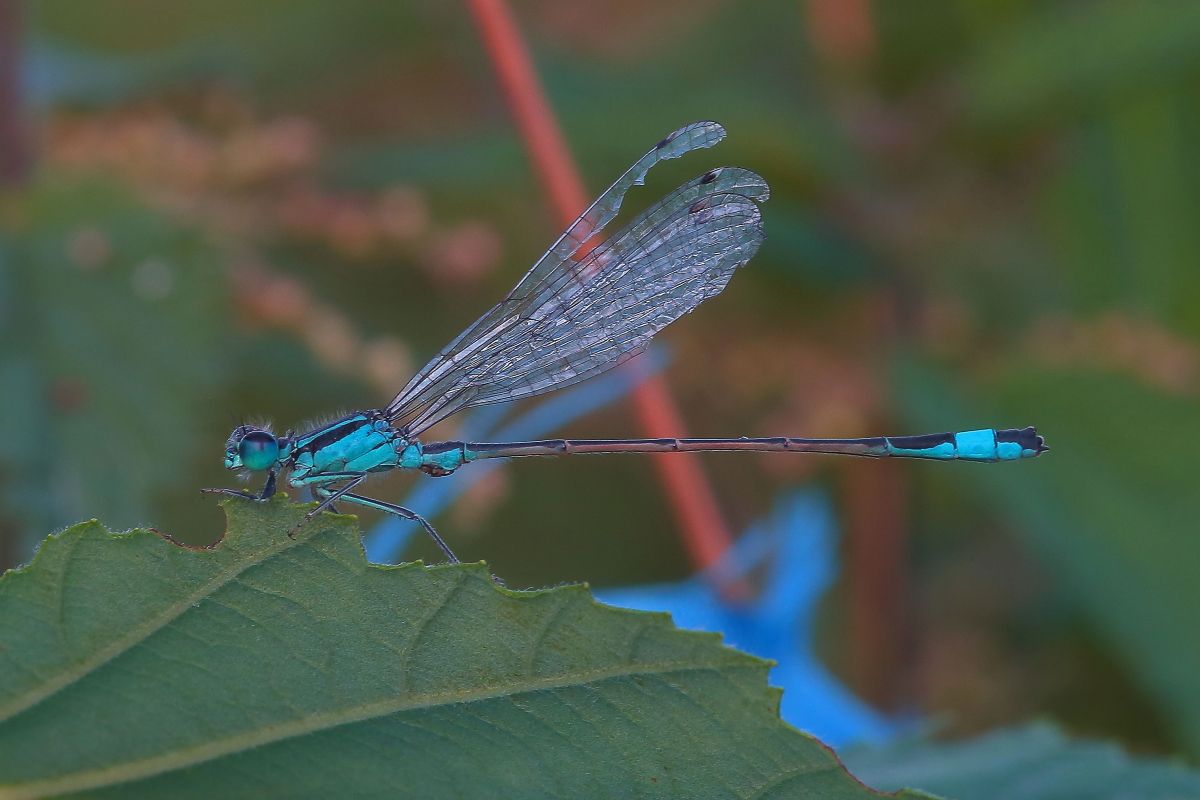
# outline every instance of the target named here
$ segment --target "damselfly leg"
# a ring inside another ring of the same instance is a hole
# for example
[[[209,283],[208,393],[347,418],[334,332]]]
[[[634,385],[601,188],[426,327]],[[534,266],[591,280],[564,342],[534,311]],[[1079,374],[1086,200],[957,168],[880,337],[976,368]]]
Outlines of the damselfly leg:
[[[271,470],[268,475],[267,479],[261,491],[257,494],[243,490],[217,487],[201,489],[201,493],[220,494],[258,501],[265,501],[270,499],[276,492],[277,471]]]
[[[461,563],[445,541],[427,519],[412,510],[402,506],[347,492],[343,492],[337,499],[392,514],[401,518],[418,522],[425,530],[445,555],[450,563]],[[315,487],[314,492],[321,496],[332,495],[332,491],[323,487]]]
[[[326,484],[335,483],[345,479],[349,482],[335,490],[319,484],[312,485],[312,490],[321,500],[319,504],[305,515],[288,533],[288,538],[295,538],[295,534],[303,525],[326,509],[334,510],[334,503],[352,489],[356,487],[368,477],[368,473],[331,473],[322,477],[322,483]]]

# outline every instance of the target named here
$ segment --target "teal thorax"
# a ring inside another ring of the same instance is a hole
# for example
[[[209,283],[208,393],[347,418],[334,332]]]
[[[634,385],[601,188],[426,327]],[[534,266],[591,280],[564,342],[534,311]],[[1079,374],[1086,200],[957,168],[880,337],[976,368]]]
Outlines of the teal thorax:
[[[425,446],[418,440],[406,437],[389,423],[380,411],[366,411],[355,413],[293,439],[289,483],[296,487],[343,478],[347,475],[388,471],[396,468],[419,469],[431,475],[447,475],[469,460],[469,451],[457,442],[454,447]]]
[[[447,475],[472,459],[472,453],[461,443],[435,443],[425,447],[418,439],[405,437],[402,432],[391,425],[380,410],[356,412],[307,432],[276,437],[264,428],[256,426],[239,426],[230,438],[226,452],[226,467],[259,471],[271,469],[277,472],[289,471],[288,483],[294,487],[323,484],[366,473],[383,472],[398,468],[418,469],[432,475]]]

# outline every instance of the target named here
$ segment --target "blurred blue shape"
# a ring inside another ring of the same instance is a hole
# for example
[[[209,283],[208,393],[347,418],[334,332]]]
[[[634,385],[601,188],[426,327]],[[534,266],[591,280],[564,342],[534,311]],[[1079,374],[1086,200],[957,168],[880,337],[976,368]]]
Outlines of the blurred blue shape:
[[[523,441],[542,437],[578,418],[615,402],[625,396],[644,380],[662,369],[668,360],[663,347],[653,347],[641,357],[618,369],[552,395],[505,426],[496,428],[502,418],[511,408],[511,403],[482,407],[467,417],[460,432],[462,440]],[[400,504],[428,517],[433,517],[493,470],[501,468],[508,463],[508,459],[477,462],[448,476],[420,482]],[[402,555],[412,535],[422,529],[416,522],[389,516],[375,525],[364,537],[364,545],[368,559],[375,563],[396,563]]]
[[[160,65],[155,58],[124,56],[90,51],[70,46],[41,37],[32,37],[25,48],[22,70],[23,95],[32,107],[47,108],[60,102],[91,103],[111,102],[148,87],[152,82],[148,76],[155,75],[161,80],[161,72],[154,69]]]
[[[139,95],[197,79],[210,80],[246,68],[248,61],[245,53],[214,37],[207,37],[190,44],[177,43],[173,46],[134,54],[87,48],[50,36],[31,34],[22,52],[21,76],[23,97],[32,108],[44,109],[60,103],[75,103],[91,105],[120,102]]]
[[[780,709],[783,719],[834,747],[857,743],[881,743],[902,727],[860,701],[819,663],[812,649],[816,604],[836,576],[836,534],[830,503],[822,491],[810,490],[790,494],[779,501],[769,518],[755,523],[736,543],[714,569],[726,575],[743,575],[766,562],[768,571],[762,593],[750,603],[736,606],[722,601],[712,575],[700,574],[680,583],[596,590],[595,595],[604,603],[633,609],[669,612],[679,627],[723,633],[728,644],[777,663],[771,672],[771,683],[785,689]]]

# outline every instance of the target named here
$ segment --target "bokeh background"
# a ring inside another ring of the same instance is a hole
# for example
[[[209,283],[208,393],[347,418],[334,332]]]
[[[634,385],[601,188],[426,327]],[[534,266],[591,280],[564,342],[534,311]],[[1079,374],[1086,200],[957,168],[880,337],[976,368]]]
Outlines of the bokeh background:
[[[692,119],[719,119],[731,132],[724,145],[659,167],[625,207],[636,211],[690,176],[721,163],[752,167],[772,183],[763,250],[722,295],[666,332],[654,357],[694,435],[862,435],[1038,425],[1054,452],[1033,462],[999,465],[876,462],[755,454],[708,455],[701,463],[727,526],[744,532],[798,491],[830,510],[838,567],[802,635],[839,682],[888,719],[922,719],[950,738],[1044,716],[1073,733],[1114,739],[1139,752],[1200,755],[1200,503],[1195,466],[1200,447],[1200,157],[1200,6],[1180,3],[981,2],[529,0],[513,7],[585,182],[597,192],[665,133]],[[229,484],[220,462],[228,429],[242,419],[273,418],[281,429],[342,410],[383,405],[422,362],[501,296],[559,232],[470,14],[460,3],[288,0],[177,2],[0,2],[0,566],[21,564],[50,530],[95,516],[115,530],[146,524],[198,543],[218,536],[224,517],[199,487]],[[598,588],[684,581],[696,565],[647,456],[522,461],[473,481],[434,521],[462,555],[485,559],[516,587],[585,579]],[[625,389],[609,385],[547,412],[547,435],[637,436]],[[374,494],[398,500],[429,477],[393,476],[375,481]],[[777,575],[769,559],[743,576],[752,594]],[[432,545],[415,537],[401,557],[436,559]],[[500,414],[538,413],[538,402]]]

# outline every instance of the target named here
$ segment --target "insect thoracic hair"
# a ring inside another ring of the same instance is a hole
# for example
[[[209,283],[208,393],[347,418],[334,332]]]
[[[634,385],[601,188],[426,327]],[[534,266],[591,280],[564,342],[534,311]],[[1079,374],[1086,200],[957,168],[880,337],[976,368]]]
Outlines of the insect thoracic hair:
[[[260,471],[268,469],[276,463],[280,450],[280,444],[277,437],[271,432],[267,424],[240,424],[233,429],[226,443],[225,456],[225,468],[232,470]]]

